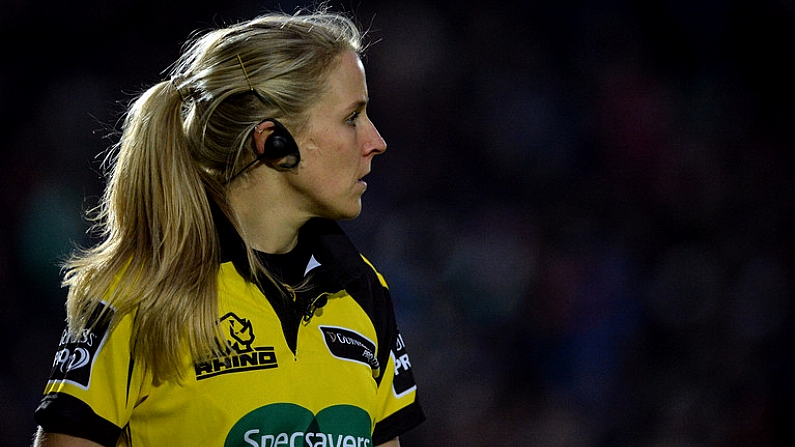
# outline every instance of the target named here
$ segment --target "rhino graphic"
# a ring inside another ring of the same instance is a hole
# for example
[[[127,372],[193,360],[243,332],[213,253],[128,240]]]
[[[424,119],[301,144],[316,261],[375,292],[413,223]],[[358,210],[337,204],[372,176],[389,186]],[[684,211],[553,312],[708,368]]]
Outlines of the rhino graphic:
[[[232,349],[239,353],[248,352],[252,351],[252,344],[255,337],[251,322],[245,318],[241,318],[231,312],[221,317],[220,322],[223,330],[228,330],[228,336],[227,338]]]

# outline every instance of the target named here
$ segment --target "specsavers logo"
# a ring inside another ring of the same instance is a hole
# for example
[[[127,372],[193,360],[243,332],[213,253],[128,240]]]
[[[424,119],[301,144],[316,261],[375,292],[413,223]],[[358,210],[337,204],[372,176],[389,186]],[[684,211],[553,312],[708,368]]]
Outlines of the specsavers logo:
[[[309,410],[297,405],[288,403],[280,403],[265,406],[250,412],[236,423],[230,431],[225,442],[224,447],[241,447],[245,446],[260,447],[372,447],[370,417],[363,409],[349,405],[339,405],[327,408],[315,415]]]

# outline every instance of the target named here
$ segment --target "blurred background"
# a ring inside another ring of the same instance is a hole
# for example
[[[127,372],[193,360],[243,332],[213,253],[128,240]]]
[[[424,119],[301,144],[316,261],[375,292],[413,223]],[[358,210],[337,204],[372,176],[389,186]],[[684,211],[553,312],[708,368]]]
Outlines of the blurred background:
[[[395,297],[399,321],[412,357],[429,421],[403,438],[403,446],[793,446],[795,387],[793,307],[793,144],[795,140],[795,0],[513,1],[352,1],[332,3],[356,15],[375,42],[365,59],[371,96],[370,115],[389,144],[387,155],[376,159],[361,218],[344,224],[357,244],[387,277]],[[82,211],[96,202],[103,186],[96,155],[115,141],[110,136],[128,99],[161,78],[191,30],[244,19],[273,8],[291,11],[302,2],[176,0],[54,1],[0,0],[0,129],[3,173],[0,185],[0,447],[26,446],[35,427],[32,417],[48,374],[65,316],[57,262],[75,244],[87,243]]]

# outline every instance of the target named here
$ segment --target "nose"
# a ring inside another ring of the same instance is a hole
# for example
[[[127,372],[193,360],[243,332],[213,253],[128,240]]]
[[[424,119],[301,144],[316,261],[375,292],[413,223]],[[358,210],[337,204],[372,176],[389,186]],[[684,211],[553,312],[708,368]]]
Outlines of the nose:
[[[373,123],[368,119],[370,126],[370,130],[366,142],[365,149],[366,155],[376,155],[384,153],[387,149],[387,145],[385,141]]]

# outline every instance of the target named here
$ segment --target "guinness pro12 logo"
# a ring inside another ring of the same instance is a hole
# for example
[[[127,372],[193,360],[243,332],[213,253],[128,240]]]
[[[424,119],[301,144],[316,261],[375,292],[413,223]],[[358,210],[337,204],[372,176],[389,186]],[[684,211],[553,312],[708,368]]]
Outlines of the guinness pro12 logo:
[[[84,389],[89,388],[91,370],[93,363],[107,339],[109,326],[114,312],[112,308],[106,309],[104,304],[97,308],[89,320],[88,327],[84,329],[78,334],[71,333],[68,328],[64,330],[53,363],[50,381],[64,381]]]

